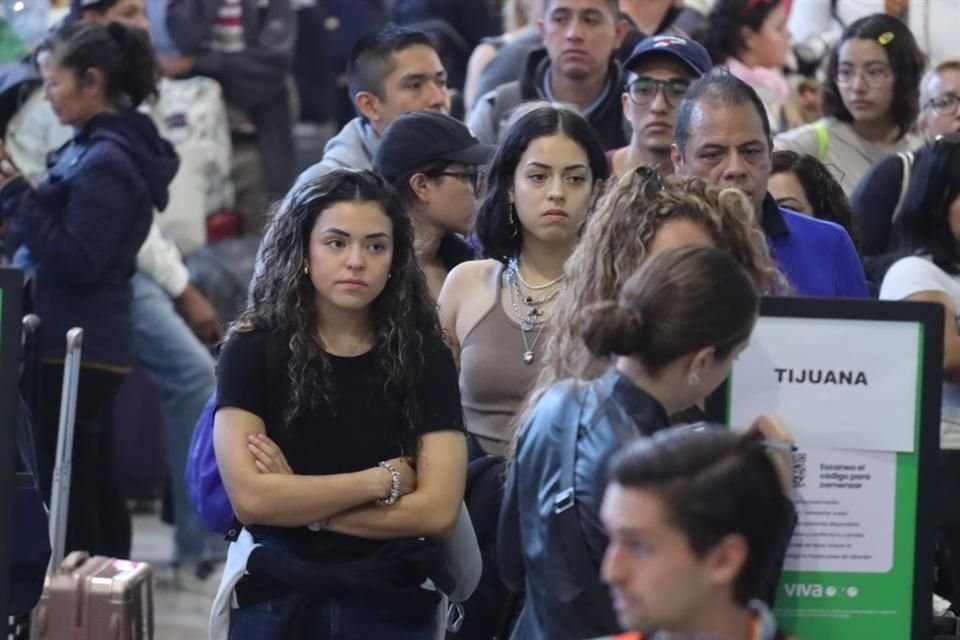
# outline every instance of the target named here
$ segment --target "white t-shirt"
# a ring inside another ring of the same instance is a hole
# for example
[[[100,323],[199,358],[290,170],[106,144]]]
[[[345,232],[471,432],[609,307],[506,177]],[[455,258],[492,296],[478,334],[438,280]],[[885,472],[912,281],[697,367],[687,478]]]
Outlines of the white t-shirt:
[[[913,294],[928,291],[943,293],[952,301],[955,313],[960,313],[960,275],[954,276],[947,273],[932,263],[929,256],[910,256],[899,260],[890,267],[882,283],[879,298],[883,300],[901,300]],[[944,381],[943,387],[941,417],[941,449],[960,449],[960,385]],[[957,331],[957,325],[944,329]]]

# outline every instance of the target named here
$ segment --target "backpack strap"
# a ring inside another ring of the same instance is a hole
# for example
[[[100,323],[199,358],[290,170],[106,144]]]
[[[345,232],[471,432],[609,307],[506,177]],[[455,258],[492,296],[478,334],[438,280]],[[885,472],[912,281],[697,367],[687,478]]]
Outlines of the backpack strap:
[[[829,133],[825,123],[821,120],[817,120],[812,125],[817,137],[817,158],[822,162],[825,160],[828,149],[829,141]]]
[[[914,157],[914,152],[898,152],[897,155],[901,160],[903,173],[899,197],[892,218],[892,223],[896,223],[899,219],[901,215],[904,202],[909,187]]]

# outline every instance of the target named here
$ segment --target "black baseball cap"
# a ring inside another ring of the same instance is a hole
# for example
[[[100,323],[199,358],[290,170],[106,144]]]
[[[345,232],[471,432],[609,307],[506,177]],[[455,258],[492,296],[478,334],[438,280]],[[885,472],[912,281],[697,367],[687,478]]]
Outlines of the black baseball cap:
[[[631,55],[624,65],[625,70],[631,71],[641,60],[654,55],[665,55],[674,57],[690,68],[698,77],[706,74],[714,67],[705,48],[697,42],[678,35],[668,34],[662,34],[645,38],[634,49]]]
[[[405,173],[421,169],[437,161],[443,161],[468,165],[486,165],[496,147],[480,143],[465,124],[450,116],[432,112],[412,112],[402,115],[389,125],[383,133],[373,160],[374,170],[389,181]]]

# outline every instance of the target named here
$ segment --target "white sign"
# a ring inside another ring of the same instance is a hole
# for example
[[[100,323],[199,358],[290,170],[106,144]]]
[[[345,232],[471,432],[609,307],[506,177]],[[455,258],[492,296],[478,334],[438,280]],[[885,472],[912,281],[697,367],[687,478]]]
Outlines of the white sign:
[[[794,453],[794,502],[799,519],[785,557],[784,570],[793,571],[887,573],[893,566],[896,453],[803,449]]]
[[[913,452],[916,416],[920,326],[916,323],[767,317],[760,317],[749,346],[734,363],[730,383],[730,423],[735,427],[747,427],[760,413],[772,413],[782,420],[800,447],[905,452]]]

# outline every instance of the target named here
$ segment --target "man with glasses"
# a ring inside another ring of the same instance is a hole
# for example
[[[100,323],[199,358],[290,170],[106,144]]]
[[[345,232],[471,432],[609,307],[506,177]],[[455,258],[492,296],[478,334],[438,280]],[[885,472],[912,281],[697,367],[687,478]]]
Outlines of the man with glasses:
[[[436,298],[449,271],[460,262],[475,259],[474,251],[461,237],[471,230],[477,204],[477,191],[481,166],[487,163],[495,147],[481,144],[463,123],[447,115],[430,112],[412,112],[398,117],[385,130],[373,159],[373,168],[396,188],[414,224],[417,261],[425,275],[432,294]]]
[[[859,223],[860,246],[868,276],[878,286],[887,268],[896,256],[901,243],[900,235],[893,232],[910,177],[914,154],[910,152],[891,155],[878,163],[866,174],[850,198]],[[925,75],[920,85],[920,115],[918,121],[919,129],[925,140],[932,141],[939,136],[960,132],[960,56],[943,60]]]
[[[673,166],[669,151],[674,139],[674,128],[676,109],[691,82],[709,72],[712,66],[708,53],[700,44],[677,35],[659,35],[644,40],[638,44],[625,65],[627,84],[621,100],[625,117],[630,123],[633,131],[629,145],[611,152],[610,157],[613,173],[619,175],[639,165],[655,166],[662,175],[673,174]]]

